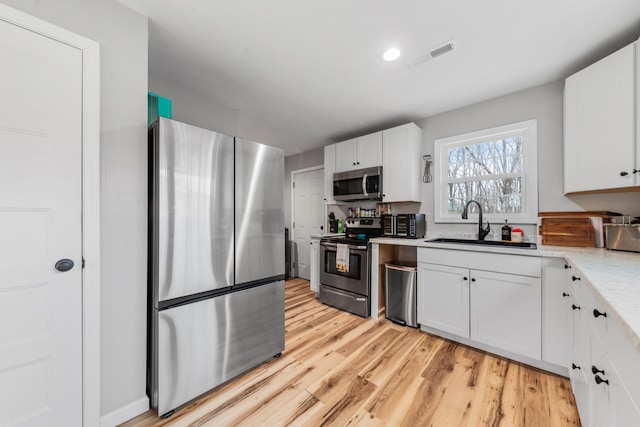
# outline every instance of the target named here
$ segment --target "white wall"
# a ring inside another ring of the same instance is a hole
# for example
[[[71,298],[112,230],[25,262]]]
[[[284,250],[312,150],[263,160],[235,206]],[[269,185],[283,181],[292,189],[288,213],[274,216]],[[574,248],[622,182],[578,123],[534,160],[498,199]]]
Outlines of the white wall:
[[[232,136],[243,136],[238,134],[238,110],[232,109],[215,101],[215,100],[203,97],[199,94],[168,82],[157,78],[153,76],[153,70],[149,70],[149,91],[172,100],[172,118],[176,120],[200,127]]]
[[[582,209],[562,195],[562,82],[555,82],[534,88],[500,97],[426,118],[416,122],[423,130],[423,154],[434,154],[433,144],[435,139],[456,135],[537,118],[538,135],[539,211],[569,211]],[[471,221],[467,224],[434,224],[434,183],[423,184],[422,199],[422,211],[426,214],[429,232],[453,230],[473,233],[477,228],[477,222]],[[498,233],[502,224],[494,224],[492,229]],[[529,226],[525,232],[535,232],[535,227]]]
[[[101,412],[104,424],[111,425],[123,421],[146,409],[147,402],[145,395],[146,333],[146,244],[147,202],[146,115],[148,22],[146,18],[112,1],[94,0],[3,0],[7,5],[98,42],[101,46],[101,250],[102,276],[101,299]]]

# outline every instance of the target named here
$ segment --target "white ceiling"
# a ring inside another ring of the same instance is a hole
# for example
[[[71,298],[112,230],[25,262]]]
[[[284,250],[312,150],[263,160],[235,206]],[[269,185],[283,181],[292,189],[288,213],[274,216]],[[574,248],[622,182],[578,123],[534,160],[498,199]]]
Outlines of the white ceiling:
[[[238,136],[281,147],[289,155],[502,95],[563,78],[640,36],[640,0],[395,0],[118,0],[149,18],[149,67],[151,76],[196,92],[238,112]],[[450,40],[456,40],[457,50],[411,69],[406,62]],[[392,44],[404,52],[397,62],[385,63],[380,58],[381,52]]]

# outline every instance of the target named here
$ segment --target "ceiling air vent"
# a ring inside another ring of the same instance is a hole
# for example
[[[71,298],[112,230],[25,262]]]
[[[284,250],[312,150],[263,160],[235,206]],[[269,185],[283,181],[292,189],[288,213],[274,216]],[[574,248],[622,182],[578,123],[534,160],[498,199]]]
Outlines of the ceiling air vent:
[[[453,51],[456,47],[455,41],[451,41],[431,49],[430,51],[415,58],[409,61],[409,66],[412,68],[423,64],[431,60],[448,53]]]

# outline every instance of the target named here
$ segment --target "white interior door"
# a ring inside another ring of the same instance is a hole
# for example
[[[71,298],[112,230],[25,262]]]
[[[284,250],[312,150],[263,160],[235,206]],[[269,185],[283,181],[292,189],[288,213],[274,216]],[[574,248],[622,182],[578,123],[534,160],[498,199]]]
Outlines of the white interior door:
[[[321,233],[324,222],[324,169],[316,169],[310,171],[294,173],[293,185],[294,203],[294,212],[293,216],[294,228],[294,238],[297,244],[298,256],[298,273],[299,277],[310,280],[310,235]]]
[[[82,424],[82,290],[81,202],[82,84],[82,54],[80,50],[0,20],[0,91],[2,98],[0,105],[0,326],[0,425],[78,426]],[[67,259],[75,264],[69,271],[59,271],[54,266],[61,259]]]

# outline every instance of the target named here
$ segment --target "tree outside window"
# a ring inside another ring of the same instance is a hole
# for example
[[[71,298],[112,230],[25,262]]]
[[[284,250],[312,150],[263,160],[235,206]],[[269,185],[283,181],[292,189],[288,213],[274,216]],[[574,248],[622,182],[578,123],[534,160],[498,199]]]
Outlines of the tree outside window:
[[[532,120],[473,133],[436,140],[434,146],[438,161],[436,165],[436,222],[457,222],[466,202],[471,199],[476,200],[483,206],[483,212],[489,219],[500,220],[508,219],[514,222],[537,222],[537,156],[536,121]],[[472,214],[476,207],[472,205]]]

